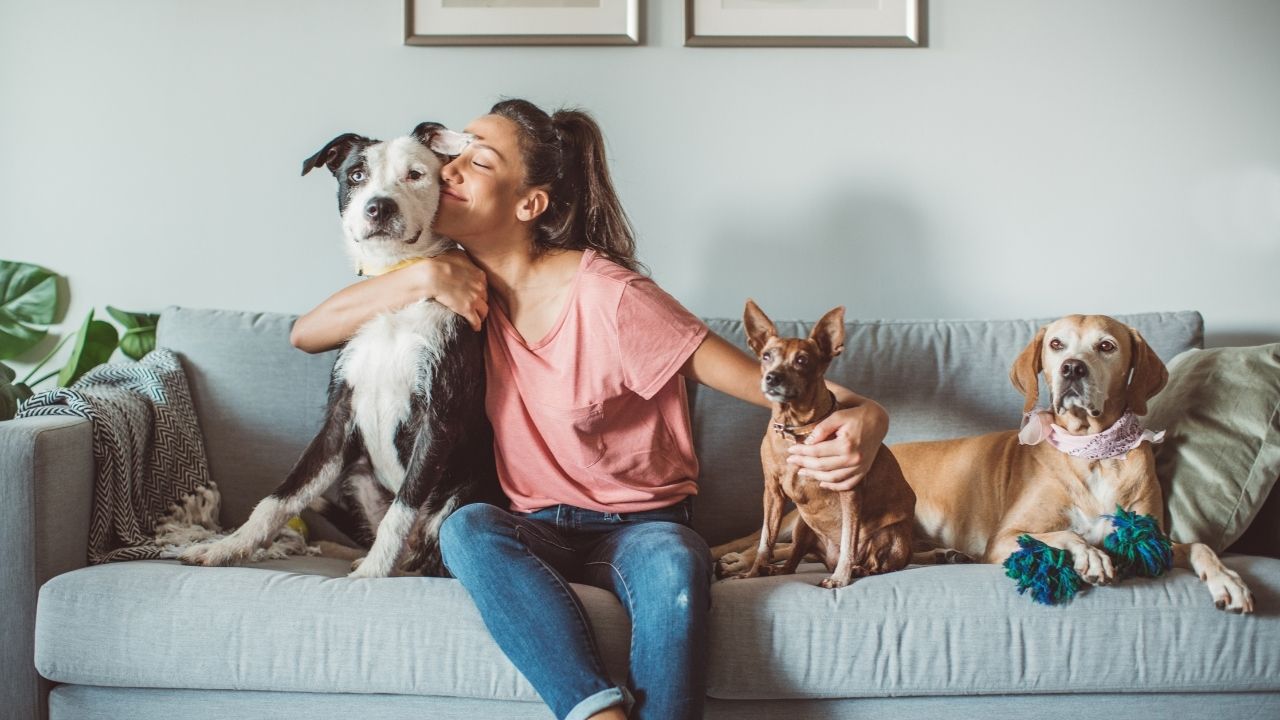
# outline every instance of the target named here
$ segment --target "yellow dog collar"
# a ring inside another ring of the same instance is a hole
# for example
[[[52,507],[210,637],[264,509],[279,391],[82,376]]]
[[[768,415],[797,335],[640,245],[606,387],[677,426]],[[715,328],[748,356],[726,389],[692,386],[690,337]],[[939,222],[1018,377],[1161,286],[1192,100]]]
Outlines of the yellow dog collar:
[[[421,257],[407,259],[395,264],[378,268],[371,268],[362,265],[358,271],[358,276],[368,277],[372,277],[386,274],[403,268],[426,259]]]

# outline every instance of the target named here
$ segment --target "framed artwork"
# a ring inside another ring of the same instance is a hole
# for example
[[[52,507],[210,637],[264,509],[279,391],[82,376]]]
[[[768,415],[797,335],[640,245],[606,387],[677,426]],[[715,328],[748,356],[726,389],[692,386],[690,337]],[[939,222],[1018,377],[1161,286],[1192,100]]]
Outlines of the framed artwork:
[[[922,47],[927,0],[686,0],[686,46],[895,47]]]
[[[405,0],[405,45],[634,45],[639,43],[639,0]]]

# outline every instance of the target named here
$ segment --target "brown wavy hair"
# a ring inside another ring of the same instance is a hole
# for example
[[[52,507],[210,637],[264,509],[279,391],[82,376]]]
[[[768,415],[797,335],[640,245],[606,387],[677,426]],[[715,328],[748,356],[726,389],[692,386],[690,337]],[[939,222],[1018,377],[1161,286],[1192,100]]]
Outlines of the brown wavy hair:
[[[636,258],[634,230],[615,192],[606,163],[604,136],[594,118],[581,109],[561,109],[550,115],[532,103],[521,99],[506,99],[495,104],[490,112],[512,121],[519,129],[519,144],[526,171],[525,184],[530,187],[547,186],[549,199],[548,208],[533,222],[534,253],[541,253],[553,249],[595,250],[603,256],[633,271],[644,272],[644,267]]]

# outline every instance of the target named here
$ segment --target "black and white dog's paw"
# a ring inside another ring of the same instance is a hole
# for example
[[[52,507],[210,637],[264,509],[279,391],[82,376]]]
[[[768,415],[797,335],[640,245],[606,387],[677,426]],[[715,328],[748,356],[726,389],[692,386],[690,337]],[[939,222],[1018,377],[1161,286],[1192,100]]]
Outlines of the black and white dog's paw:
[[[384,564],[370,559],[370,555],[353,560],[351,565],[352,569],[348,576],[350,578],[362,579],[363,578],[382,578],[392,576],[392,568],[383,566]]]
[[[214,542],[192,546],[177,557],[185,565],[216,566],[225,566],[237,564],[247,559],[252,553],[253,548],[245,545],[232,537],[228,537]]]

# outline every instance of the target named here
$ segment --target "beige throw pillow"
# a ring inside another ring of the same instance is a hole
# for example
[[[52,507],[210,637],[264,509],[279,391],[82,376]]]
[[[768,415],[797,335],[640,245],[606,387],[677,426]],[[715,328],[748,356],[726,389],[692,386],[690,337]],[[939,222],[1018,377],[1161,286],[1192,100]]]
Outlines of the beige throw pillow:
[[[1157,474],[1164,489],[1169,533],[1176,542],[1200,541],[1221,552],[1248,529],[1280,475],[1280,343],[1263,346],[1190,350],[1175,357],[1169,365],[1169,383],[1151,402],[1145,421],[1147,428],[1166,431],[1165,443],[1155,446]],[[1265,518],[1262,522],[1280,522],[1280,518]]]

